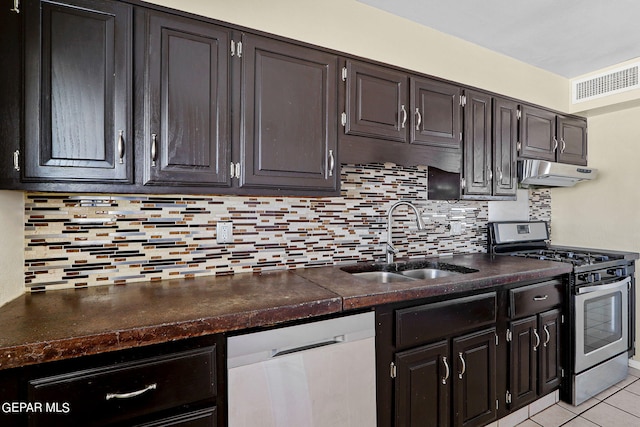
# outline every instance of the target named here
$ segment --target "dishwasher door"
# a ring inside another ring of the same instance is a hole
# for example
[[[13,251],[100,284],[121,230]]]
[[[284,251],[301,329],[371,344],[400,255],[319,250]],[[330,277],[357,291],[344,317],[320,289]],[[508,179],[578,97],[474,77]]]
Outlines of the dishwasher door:
[[[229,427],[370,427],[376,425],[375,363],[375,320],[373,311],[366,313],[231,337],[227,341],[228,393],[228,405]]]

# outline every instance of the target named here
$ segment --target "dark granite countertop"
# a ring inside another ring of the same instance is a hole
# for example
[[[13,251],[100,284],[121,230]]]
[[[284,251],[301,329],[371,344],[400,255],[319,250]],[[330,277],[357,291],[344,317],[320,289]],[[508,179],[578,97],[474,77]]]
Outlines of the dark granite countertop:
[[[257,274],[239,274],[231,276],[205,277],[55,291],[23,295],[0,308],[0,323],[2,327],[0,338],[0,369],[5,369],[199,336],[264,326],[369,307],[392,302],[479,290],[522,281],[541,279],[568,273],[572,268],[568,264],[511,257],[472,254],[437,259],[445,262],[478,270],[478,272],[428,280],[382,284],[358,278],[337,267],[324,267]]]

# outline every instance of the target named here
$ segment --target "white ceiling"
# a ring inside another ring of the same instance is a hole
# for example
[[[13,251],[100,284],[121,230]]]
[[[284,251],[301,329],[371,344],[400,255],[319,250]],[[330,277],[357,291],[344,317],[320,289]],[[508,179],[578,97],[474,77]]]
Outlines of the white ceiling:
[[[519,60],[568,78],[572,78],[640,56],[640,1],[635,0],[426,0],[357,0],[364,3]]]

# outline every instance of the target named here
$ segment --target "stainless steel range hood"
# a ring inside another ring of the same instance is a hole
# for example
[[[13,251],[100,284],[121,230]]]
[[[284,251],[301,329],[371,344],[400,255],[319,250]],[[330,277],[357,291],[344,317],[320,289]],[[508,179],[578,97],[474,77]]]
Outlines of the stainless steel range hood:
[[[518,162],[518,174],[520,183],[524,186],[566,187],[572,186],[579,182],[595,179],[598,170],[581,166],[558,163],[540,160],[523,160]]]

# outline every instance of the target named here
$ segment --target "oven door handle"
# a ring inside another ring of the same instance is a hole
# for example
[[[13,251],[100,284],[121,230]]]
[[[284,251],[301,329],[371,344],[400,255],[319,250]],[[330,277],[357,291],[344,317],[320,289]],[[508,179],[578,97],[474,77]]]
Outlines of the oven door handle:
[[[620,281],[604,285],[588,286],[577,289],[577,293],[580,294],[592,293],[593,292],[610,290],[615,289],[624,285],[628,285],[631,281],[631,277],[627,277]]]

